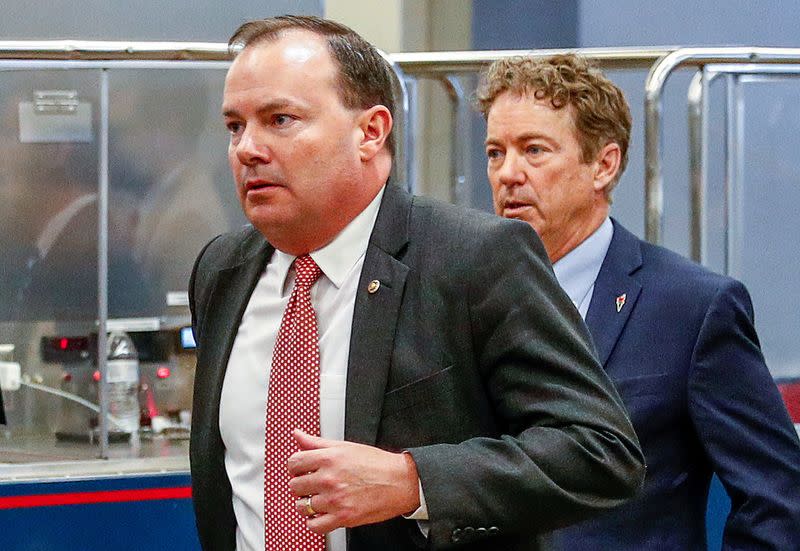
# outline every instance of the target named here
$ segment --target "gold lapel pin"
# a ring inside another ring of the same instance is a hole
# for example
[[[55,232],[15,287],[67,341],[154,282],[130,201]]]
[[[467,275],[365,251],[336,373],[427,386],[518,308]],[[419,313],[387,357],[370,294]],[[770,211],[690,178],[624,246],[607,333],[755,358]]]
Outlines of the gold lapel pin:
[[[625,304],[627,296],[626,293],[624,293],[616,297],[615,301],[616,309],[617,313],[619,313]]]
[[[377,280],[372,280],[369,284],[367,289],[368,293],[373,294],[379,290],[380,286],[380,282]]]

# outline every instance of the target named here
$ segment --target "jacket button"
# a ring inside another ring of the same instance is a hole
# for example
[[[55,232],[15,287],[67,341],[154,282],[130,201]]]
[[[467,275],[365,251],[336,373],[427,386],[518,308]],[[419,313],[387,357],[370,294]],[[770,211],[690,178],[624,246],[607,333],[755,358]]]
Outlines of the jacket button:
[[[451,536],[451,540],[454,544],[455,543],[459,542],[461,539],[462,530],[458,528],[457,528],[452,531]]]
[[[488,535],[488,531],[485,527],[480,527],[476,529],[476,535],[480,537],[484,537]]]
[[[463,535],[465,539],[470,539],[474,536],[474,532],[475,532],[474,528],[470,526],[463,528]]]
[[[494,536],[500,533],[500,529],[498,527],[494,526],[493,526],[488,529],[488,535],[493,536]]]

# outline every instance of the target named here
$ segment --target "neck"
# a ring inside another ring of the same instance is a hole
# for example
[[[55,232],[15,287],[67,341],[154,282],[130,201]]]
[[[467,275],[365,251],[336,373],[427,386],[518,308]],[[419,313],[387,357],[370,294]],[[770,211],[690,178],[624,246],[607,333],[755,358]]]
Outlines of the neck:
[[[551,263],[555,263],[577,247],[597,230],[602,224],[608,216],[608,205],[603,209],[599,209],[595,210],[591,217],[583,223],[571,228],[569,232],[561,235],[561,239],[554,241],[542,238]]]

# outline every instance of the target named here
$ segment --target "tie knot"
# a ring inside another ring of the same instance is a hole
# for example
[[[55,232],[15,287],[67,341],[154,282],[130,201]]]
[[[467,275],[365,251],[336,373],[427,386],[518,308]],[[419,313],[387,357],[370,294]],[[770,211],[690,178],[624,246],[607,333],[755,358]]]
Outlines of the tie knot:
[[[315,283],[322,273],[320,268],[310,256],[306,254],[296,258],[294,265],[296,272],[296,286],[304,288],[309,288]]]

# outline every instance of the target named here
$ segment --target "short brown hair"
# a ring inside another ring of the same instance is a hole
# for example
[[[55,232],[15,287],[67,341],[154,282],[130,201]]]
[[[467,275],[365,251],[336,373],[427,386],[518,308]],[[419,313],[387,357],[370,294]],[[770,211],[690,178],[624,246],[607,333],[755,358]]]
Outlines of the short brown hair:
[[[631,126],[630,110],[622,91],[585,58],[572,54],[561,54],[542,59],[531,57],[514,57],[495,61],[487,71],[477,95],[479,109],[486,119],[495,100],[503,93],[509,91],[518,95],[532,94],[537,100],[548,99],[554,109],[572,108],[573,119],[584,162],[591,162],[602,148],[609,143],[617,143],[622,151],[619,170],[614,180],[606,189],[606,197],[610,200],[610,194],[627,165]]]
[[[350,28],[342,24],[313,16],[284,15],[276,17],[246,22],[237,29],[228,42],[230,54],[235,56],[243,49],[259,43],[273,41],[279,38],[284,31],[295,29],[305,29],[325,38],[332,58],[339,68],[338,87],[342,104],[349,109],[368,109],[376,105],[384,105],[394,117],[395,111],[392,69],[375,47]],[[386,143],[389,153],[394,153],[393,133],[389,134]]]

